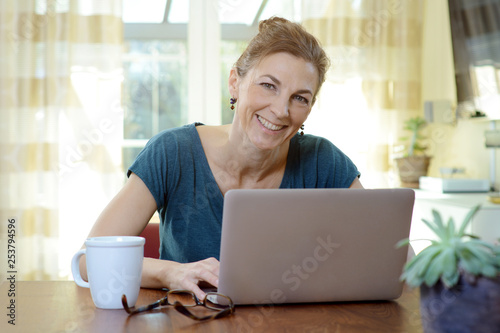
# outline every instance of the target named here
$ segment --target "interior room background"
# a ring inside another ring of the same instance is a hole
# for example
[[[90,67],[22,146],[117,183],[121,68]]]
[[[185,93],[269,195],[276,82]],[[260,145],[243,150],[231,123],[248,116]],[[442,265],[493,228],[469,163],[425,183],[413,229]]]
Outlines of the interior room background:
[[[364,187],[399,187],[393,159],[401,142],[403,120],[423,114],[423,101],[446,101],[451,105],[449,122],[429,124],[425,130],[432,160],[429,175],[440,176],[439,167],[463,167],[468,178],[489,178],[492,154],[484,146],[483,134],[495,121],[471,120],[467,113],[476,110],[463,108],[455,118],[458,101],[448,1],[444,0],[145,0],[1,0],[0,5],[0,206],[2,253],[7,249],[9,221],[15,221],[16,268],[20,280],[71,279],[70,258],[81,246],[98,215],[127,179],[124,172],[150,137],[162,130],[196,121],[212,124],[229,123],[232,119],[227,88],[227,76],[232,65],[257,29],[258,20],[276,15],[299,22],[320,39],[332,61],[332,67],[305,127],[305,132],[326,137],[351,157],[361,171]],[[476,84],[472,96],[498,96],[499,71],[497,63],[481,63],[472,69]],[[7,271],[6,255],[1,255],[1,279]],[[493,110],[500,108],[497,103],[483,119],[500,118]],[[490,1],[474,1],[482,6]]]

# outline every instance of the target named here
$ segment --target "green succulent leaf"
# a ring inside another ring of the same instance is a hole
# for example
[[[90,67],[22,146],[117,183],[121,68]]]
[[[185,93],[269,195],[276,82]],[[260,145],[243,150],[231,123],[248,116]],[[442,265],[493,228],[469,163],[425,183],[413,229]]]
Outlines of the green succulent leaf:
[[[459,264],[463,269],[471,274],[476,276],[480,274],[481,268],[481,262],[472,254],[468,248],[465,248],[458,252],[459,258]]]
[[[458,231],[457,236],[458,237],[463,237],[465,233],[465,230],[469,223],[471,222],[472,218],[477,212],[480,209],[481,205],[476,205],[470,210],[464,219]]]
[[[494,245],[479,239],[475,236],[466,234],[465,231],[475,213],[480,209],[479,205],[472,208],[458,228],[453,219],[449,218],[445,225],[438,211],[432,210],[433,221],[421,220],[437,235],[437,240],[431,240],[431,245],[424,249],[406,264],[400,279],[413,287],[417,287],[424,283],[431,287],[440,279],[447,288],[456,285],[462,273],[478,276],[495,277],[500,275],[500,245]],[[409,243],[408,238],[398,242],[397,246],[402,247]]]
[[[462,237],[467,237],[471,239],[479,239],[479,237],[475,235],[466,233],[464,233]]]
[[[424,277],[424,281],[427,286],[433,286],[439,279],[443,273],[443,267],[444,263],[446,260],[446,256],[444,252],[440,252],[430,263]]]
[[[404,271],[400,279],[407,282],[411,286],[419,286],[422,282],[426,271],[428,266],[435,256],[441,252],[441,248],[434,246],[429,246],[423,250],[420,254],[412,258],[405,266]]]
[[[439,227],[435,225],[431,222],[425,219],[422,219],[422,222],[430,228],[438,237],[440,240],[446,239],[446,235],[445,231],[442,230],[444,229],[439,229]]]
[[[446,272],[446,274],[442,276],[442,280],[446,287],[450,288],[457,284],[460,277],[460,275],[459,271],[456,266],[455,269],[454,268],[453,272]]]
[[[433,220],[435,225],[436,225],[438,229],[442,231],[442,230],[446,230],[446,228],[444,226],[441,216],[439,212],[433,209],[432,212],[432,213],[434,220]]]
[[[500,267],[500,255],[498,254],[497,254],[494,260],[496,264],[497,267]]]
[[[447,223],[447,230],[448,238],[451,239],[455,237],[455,227],[454,220],[451,218],[450,217]]]
[[[471,242],[463,244],[463,248],[465,248],[474,256],[480,261],[484,263],[493,263],[495,257],[493,256],[491,251],[484,247],[480,246],[476,246],[472,243]]]
[[[425,276],[431,262],[441,253],[442,249],[441,247],[437,246],[432,246],[425,249],[426,250],[428,249],[427,253],[424,253],[424,255],[421,259],[419,265],[420,267],[416,270],[418,275],[421,276]]]
[[[447,276],[454,274],[455,271],[457,271],[457,260],[455,252],[455,249],[451,248],[445,248],[441,254],[443,258],[442,265],[443,274]]]
[[[410,242],[409,238],[405,238],[407,239],[403,239],[398,242],[397,243],[395,246],[396,248],[400,248],[402,247],[410,244]]]
[[[500,251],[497,246],[476,238],[475,238],[468,240],[467,244],[473,245],[471,246],[480,248],[481,247],[489,249],[489,252],[490,250],[492,254],[500,254],[496,251]]]
[[[487,277],[494,278],[498,275],[498,271],[496,267],[493,265],[487,265],[486,267],[485,265],[481,271],[481,274]]]

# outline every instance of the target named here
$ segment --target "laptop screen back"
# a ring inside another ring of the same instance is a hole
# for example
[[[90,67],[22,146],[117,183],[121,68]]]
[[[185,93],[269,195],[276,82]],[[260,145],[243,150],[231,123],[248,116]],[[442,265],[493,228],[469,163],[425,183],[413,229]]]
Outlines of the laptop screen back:
[[[220,263],[219,292],[230,296],[236,304],[257,304],[313,302],[387,300],[399,297],[404,285],[398,280],[407,257],[407,247],[396,249],[395,244],[400,240],[409,236],[414,199],[414,191],[409,189],[270,189],[254,190],[231,190],[226,193],[224,205]]]

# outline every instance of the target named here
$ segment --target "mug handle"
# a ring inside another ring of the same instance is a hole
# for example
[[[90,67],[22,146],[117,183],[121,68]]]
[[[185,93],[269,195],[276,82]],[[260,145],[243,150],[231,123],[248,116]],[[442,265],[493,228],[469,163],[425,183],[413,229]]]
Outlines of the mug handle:
[[[71,267],[74,280],[77,285],[81,287],[90,288],[89,283],[83,280],[80,273],[79,261],[80,257],[86,254],[86,249],[81,249],[73,256],[72,261]]]

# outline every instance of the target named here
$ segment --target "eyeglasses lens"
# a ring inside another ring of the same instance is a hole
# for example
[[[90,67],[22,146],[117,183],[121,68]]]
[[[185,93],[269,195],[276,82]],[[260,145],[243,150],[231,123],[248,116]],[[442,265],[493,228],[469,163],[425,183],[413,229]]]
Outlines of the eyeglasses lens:
[[[225,309],[231,306],[232,304],[231,300],[226,296],[220,294],[214,293],[207,293],[207,295],[205,301],[205,306],[212,309],[216,310]]]

